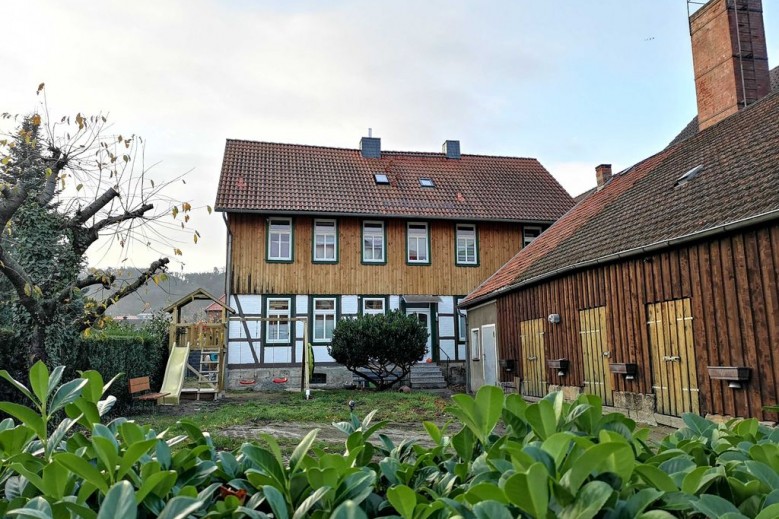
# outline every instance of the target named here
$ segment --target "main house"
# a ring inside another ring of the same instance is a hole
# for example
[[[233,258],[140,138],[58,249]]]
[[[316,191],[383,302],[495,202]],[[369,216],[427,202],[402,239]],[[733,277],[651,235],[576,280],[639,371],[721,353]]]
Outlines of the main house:
[[[227,291],[231,307],[237,312],[228,325],[228,387],[268,387],[275,380],[298,384],[305,329],[317,363],[313,381],[335,387],[351,380],[351,375],[333,361],[326,350],[339,318],[399,309],[418,318],[429,328],[428,357],[451,370],[458,365],[464,373],[466,335],[463,315],[456,310],[457,302],[573,206],[573,200],[536,159],[461,154],[459,141],[446,141],[441,153],[382,151],[380,138],[364,137],[358,150],[228,139],[226,145],[215,209],[223,213],[228,232]]]
[[[470,386],[502,383],[530,397],[541,397],[551,390],[563,389],[570,396],[583,392],[599,395],[606,404],[622,408],[641,420],[669,422],[686,412],[777,420],[777,414],[762,407],[779,403],[779,179],[779,92],[769,92],[778,72],[769,73],[760,1],[711,0],[690,18],[699,115],[668,148],[613,176],[609,165],[597,167],[598,188],[469,295],[460,307],[468,309]]]

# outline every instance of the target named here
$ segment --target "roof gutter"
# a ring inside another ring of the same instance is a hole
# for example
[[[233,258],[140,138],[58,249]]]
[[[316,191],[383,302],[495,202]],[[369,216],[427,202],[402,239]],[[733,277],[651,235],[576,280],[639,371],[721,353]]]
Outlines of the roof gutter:
[[[458,305],[463,308],[468,308],[480,303],[518,289],[570,272],[643,254],[650,253],[675,246],[727,233],[733,231],[779,219],[779,209],[770,211],[715,227],[692,233],[668,240],[659,241],[648,245],[626,250],[578,263],[565,266],[511,285],[506,286],[472,300],[465,305]]]
[[[532,225],[550,225],[556,221],[551,219],[522,219],[473,217],[465,216],[444,216],[406,213],[404,214],[389,214],[315,211],[263,210],[255,210],[243,209],[237,210],[227,209],[223,207],[215,207],[214,210],[226,214],[234,213],[239,214],[269,215],[274,216],[282,215],[301,216],[328,216],[382,219],[393,218],[406,219],[458,221],[517,223]]]

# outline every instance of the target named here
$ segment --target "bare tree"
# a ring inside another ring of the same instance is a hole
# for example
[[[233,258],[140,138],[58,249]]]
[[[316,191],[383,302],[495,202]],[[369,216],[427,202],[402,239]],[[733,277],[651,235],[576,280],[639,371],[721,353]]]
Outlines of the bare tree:
[[[152,279],[158,280],[168,267],[170,259],[162,255],[130,279],[119,281],[113,273],[86,268],[86,252],[101,238],[110,246],[127,247],[134,242],[159,251],[165,246],[176,255],[182,254],[170,232],[186,230],[192,207],[188,202],[176,202],[163,193],[170,183],[154,184],[143,161],[144,143],[139,137],[112,134],[105,116],[86,117],[80,114],[51,121],[44,96],[41,113],[23,117],[2,114],[3,119],[17,123],[17,129],[0,142],[0,243],[0,271],[7,280],[6,287],[16,298],[15,304],[27,315],[31,359],[46,359],[46,335],[54,323],[61,323],[64,309],[70,308],[69,324],[81,333],[101,322],[107,309]],[[97,301],[84,295],[91,287],[101,287],[103,296]],[[72,306],[77,299],[79,304],[74,314]],[[200,235],[192,230],[195,243]]]

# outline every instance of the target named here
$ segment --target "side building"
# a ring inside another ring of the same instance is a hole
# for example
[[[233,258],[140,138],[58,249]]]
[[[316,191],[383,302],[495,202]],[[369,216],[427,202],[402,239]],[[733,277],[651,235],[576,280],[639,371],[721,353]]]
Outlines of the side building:
[[[215,208],[223,213],[228,232],[227,289],[229,303],[237,312],[228,326],[228,387],[272,387],[275,379],[298,384],[305,328],[316,358],[314,381],[333,388],[351,381],[351,374],[335,363],[326,350],[339,319],[399,309],[416,316],[429,328],[428,357],[442,368],[450,380],[464,372],[466,334],[464,314],[455,308],[463,297],[573,206],[573,200],[536,159],[461,154],[459,141],[446,141],[442,153],[382,151],[380,138],[364,137],[359,150],[236,140],[227,140]]]
[[[468,310],[470,387],[499,382],[529,397],[540,397],[560,388],[571,397],[581,392],[599,395],[606,404],[621,408],[642,421],[672,423],[685,412],[729,416],[749,416],[776,421],[777,413],[763,408],[779,404],[779,287],[779,92],[771,92],[759,1],[711,0],[690,18],[699,110],[695,133],[614,176],[608,164],[597,167],[598,187],[527,248],[523,250],[467,297],[460,307]]]

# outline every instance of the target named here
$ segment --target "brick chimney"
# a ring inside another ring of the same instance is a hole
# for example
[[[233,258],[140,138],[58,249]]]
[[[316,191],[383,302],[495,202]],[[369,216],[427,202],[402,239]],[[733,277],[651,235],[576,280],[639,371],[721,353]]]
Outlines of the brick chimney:
[[[699,131],[707,128],[770,93],[770,81],[762,9],[762,0],[712,0],[689,17],[697,98]]]
[[[612,164],[601,164],[596,167],[596,172],[597,190],[600,191],[608,182],[612,176]]]

